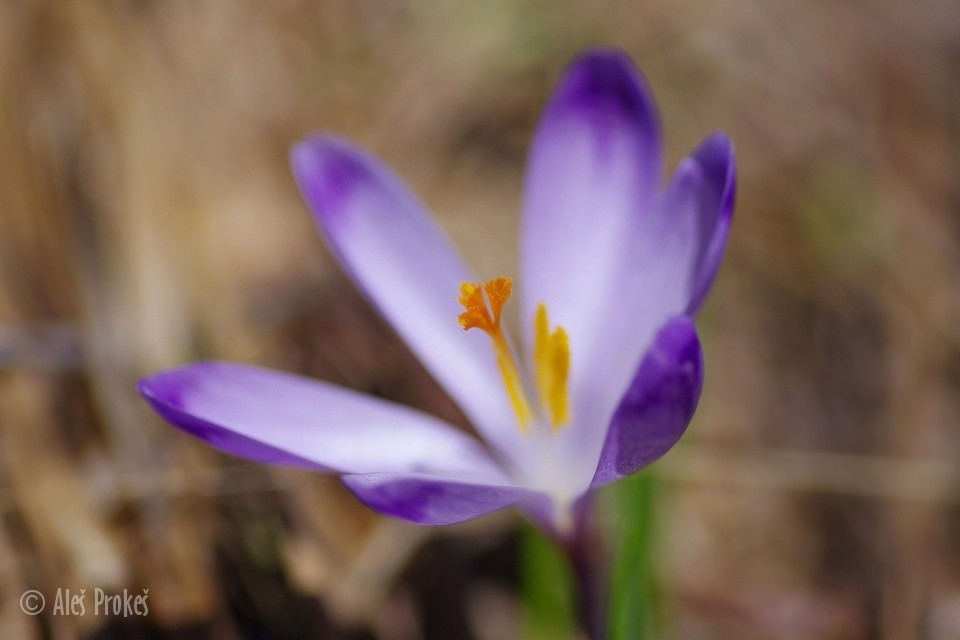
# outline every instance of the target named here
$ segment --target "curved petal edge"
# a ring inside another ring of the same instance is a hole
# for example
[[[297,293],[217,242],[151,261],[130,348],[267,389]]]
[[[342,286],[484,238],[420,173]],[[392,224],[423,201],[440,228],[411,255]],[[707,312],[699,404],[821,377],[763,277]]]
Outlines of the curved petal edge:
[[[256,461],[341,473],[401,472],[485,483],[503,483],[506,477],[478,441],[427,414],[312,379],[251,366],[222,362],[201,362],[162,372],[139,382],[138,390],[160,416],[180,429],[225,452]]]
[[[701,392],[703,379],[703,355],[694,324],[688,316],[676,316],[661,327],[636,372],[612,419],[592,484],[596,487],[632,474],[653,462],[666,453],[680,439],[693,415]]]
[[[700,166],[702,173],[702,184],[699,195],[702,239],[702,253],[695,272],[690,303],[687,310],[688,315],[694,315],[701,306],[718,271],[727,243],[731,226],[735,202],[737,181],[734,149],[732,143],[724,133],[718,132],[705,139],[689,158]]]
[[[398,474],[343,475],[343,482],[364,504],[381,513],[420,524],[435,525],[447,525],[466,521],[507,507],[522,506],[526,510],[535,514],[548,514],[552,508],[546,495],[514,486],[478,484]]]

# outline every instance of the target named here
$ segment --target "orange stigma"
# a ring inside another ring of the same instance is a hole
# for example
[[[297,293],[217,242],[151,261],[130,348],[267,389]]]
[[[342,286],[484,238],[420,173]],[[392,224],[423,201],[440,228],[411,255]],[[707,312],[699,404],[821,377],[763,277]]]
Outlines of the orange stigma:
[[[512,291],[512,279],[500,276],[483,284],[461,283],[459,301],[465,310],[457,317],[460,324],[465,330],[477,328],[488,334],[491,338],[502,378],[522,432],[527,433],[533,412],[524,390],[523,380],[516,366],[513,355],[501,325],[502,310]],[[570,367],[570,352],[568,336],[563,327],[556,327],[551,332],[545,304],[540,303],[534,319],[533,350],[534,381],[540,405],[540,414],[548,419],[555,432],[570,420],[568,382]]]
[[[460,295],[458,299],[465,309],[458,317],[459,324],[466,330],[478,328],[487,333],[492,340],[499,370],[522,432],[527,433],[532,413],[523,388],[523,383],[501,325],[501,315],[504,305],[512,294],[512,279],[500,276],[483,284],[463,283],[460,287]]]

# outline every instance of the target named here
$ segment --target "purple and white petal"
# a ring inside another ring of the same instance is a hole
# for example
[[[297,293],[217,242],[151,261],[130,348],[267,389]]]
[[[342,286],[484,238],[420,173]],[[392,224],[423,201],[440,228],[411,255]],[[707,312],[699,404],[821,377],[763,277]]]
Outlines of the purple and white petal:
[[[414,475],[380,473],[343,476],[344,484],[363,502],[376,511],[420,524],[443,525],[461,522],[507,507],[520,506],[538,518],[547,522],[553,506],[548,497],[541,493],[512,486],[447,480]]]
[[[337,137],[318,135],[300,142],[291,152],[291,163],[298,185],[331,249],[345,271],[387,319],[436,380],[445,388],[484,437],[505,455],[510,455],[518,438],[515,418],[504,390],[488,338],[480,332],[464,332],[456,320],[462,309],[457,300],[461,282],[477,281],[443,232],[418,200],[393,172],[367,153]]]
[[[606,331],[597,345],[594,357],[602,355],[606,360],[593,359],[593,371],[607,372],[587,381],[593,387],[584,393],[592,398],[603,398],[594,407],[597,412],[612,411],[658,329],[670,318],[678,314],[693,315],[706,294],[716,274],[728,238],[732,214],[735,182],[732,146],[723,134],[717,133],[705,140],[696,151],[680,163],[656,210],[650,214],[639,216],[640,233],[618,282],[621,312],[607,315]],[[597,364],[608,362],[607,370]]]
[[[567,481],[582,487],[589,486],[603,440],[603,428],[608,422],[657,326],[670,317],[659,300],[644,293],[654,276],[640,272],[640,248],[645,243],[649,219],[655,217],[662,170],[661,134],[655,105],[643,78],[623,52],[596,51],[579,58],[568,71],[548,107],[536,135],[528,169],[521,239],[521,284],[524,326],[530,345],[531,319],[539,302],[545,303],[552,323],[564,327],[568,334],[571,353],[570,379],[572,422],[558,437]]]
[[[655,106],[646,84],[627,56],[620,52],[601,50],[584,55],[572,64],[549,104],[537,130],[529,160],[521,234],[520,286],[524,319],[533,319],[537,305],[546,302],[552,321],[564,326],[575,349],[584,353],[605,330],[606,315],[611,309],[627,252],[638,231],[637,217],[653,208],[662,170],[660,128]],[[524,330],[529,338],[532,324],[525,322]]]
[[[162,372],[139,382],[138,390],[162,417],[186,432],[226,452],[260,462],[295,466],[340,473],[412,473],[497,484],[507,482],[504,474],[476,440],[437,419],[414,410],[311,379],[250,366],[220,362],[201,362]]]
[[[651,347],[647,352],[618,408],[610,425],[593,482],[593,486],[599,486],[632,474],[653,462],[667,452],[681,437],[694,413],[701,391],[703,379],[703,361],[701,347],[692,320],[684,315],[670,319],[659,331]]]

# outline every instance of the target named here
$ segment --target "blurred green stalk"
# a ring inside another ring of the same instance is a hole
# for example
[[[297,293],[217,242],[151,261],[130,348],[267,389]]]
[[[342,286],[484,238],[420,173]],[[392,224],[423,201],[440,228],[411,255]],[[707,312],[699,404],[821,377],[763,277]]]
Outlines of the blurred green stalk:
[[[578,609],[576,600],[577,594],[575,578],[568,559],[564,553],[556,544],[533,527],[528,524],[523,527],[521,545],[522,631],[522,639],[527,640],[572,640],[577,637],[578,627],[576,613]]]
[[[658,484],[655,474],[648,469],[636,475],[618,482],[609,488],[607,505],[612,512],[612,530],[615,552],[613,556],[607,640],[653,640],[659,637],[657,621],[658,599],[655,576],[656,537],[655,532],[655,518]]]
[[[608,538],[614,551],[611,559],[606,640],[655,640],[659,638],[658,612],[660,595],[657,589],[655,574],[656,542],[656,501],[658,494],[658,483],[655,474],[648,470],[606,488],[603,506],[606,516]],[[581,595],[570,557],[552,540],[527,524],[522,530],[521,553],[521,576],[523,615],[522,639],[527,640],[570,640],[583,636],[578,613],[581,609],[577,600]],[[598,566],[593,569],[602,577],[603,567]]]

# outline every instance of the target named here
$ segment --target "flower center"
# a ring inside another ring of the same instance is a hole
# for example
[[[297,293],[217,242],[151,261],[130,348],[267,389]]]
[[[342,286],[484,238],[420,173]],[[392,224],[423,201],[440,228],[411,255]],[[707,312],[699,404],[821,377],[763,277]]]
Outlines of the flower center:
[[[533,413],[524,388],[523,380],[501,326],[501,315],[504,305],[512,293],[512,279],[500,276],[482,284],[461,283],[459,301],[465,309],[457,318],[464,330],[479,328],[490,336],[505,387],[518,420],[521,432],[528,434]],[[533,366],[535,370],[534,380],[542,414],[548,418],[553,430],[557,431],[570,420],[568,385],[570,358],[569,339],[563,327],[556,327],[551,333],[546,307],[541,303],[537,308],[534,320]]]

